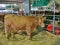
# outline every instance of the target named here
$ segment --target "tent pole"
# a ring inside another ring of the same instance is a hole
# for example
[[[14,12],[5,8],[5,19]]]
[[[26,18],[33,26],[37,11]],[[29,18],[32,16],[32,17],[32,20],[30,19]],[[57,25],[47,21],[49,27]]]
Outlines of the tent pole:
[[[13,7],[11,3],[11,7],[12,13],[13,15]]]
[[[55,33],[55,1],[53,0],[54,6],[54,10],[53,21],[53,33]]]

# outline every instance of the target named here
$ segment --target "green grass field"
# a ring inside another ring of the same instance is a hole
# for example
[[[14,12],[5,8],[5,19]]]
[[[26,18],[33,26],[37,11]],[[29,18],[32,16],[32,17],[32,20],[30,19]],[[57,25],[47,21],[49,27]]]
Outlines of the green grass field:
[[[58,35],[51,34],[50,32],[45,31],[41,31],[35,35],[33,36],[31,40],[27,40],[26,37],[25,33],[24,35],[23,33],[22,35],[16,34],[16,38],[12,38],[11,36],[10,40],[7,40],[4,34],[3,33],[4,28],[3,30],[3,24],[0,24],[0,45],[60,45],[60,36]]]

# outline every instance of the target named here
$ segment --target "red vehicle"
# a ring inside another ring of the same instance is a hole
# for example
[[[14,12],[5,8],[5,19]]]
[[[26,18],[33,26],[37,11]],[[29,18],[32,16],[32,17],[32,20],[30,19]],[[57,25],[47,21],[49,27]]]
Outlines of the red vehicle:
[[[47,29],[50,33],[51,32],[53,31],[53,25],[52,24],[48,24]],[[56,35],[60,34],[60,28],[58,27],[56,27],[55,30],[55,34],[58,34]]]
[[[60,28],[56,28],[55,34],[58,34],[56,35],[60,34]]]

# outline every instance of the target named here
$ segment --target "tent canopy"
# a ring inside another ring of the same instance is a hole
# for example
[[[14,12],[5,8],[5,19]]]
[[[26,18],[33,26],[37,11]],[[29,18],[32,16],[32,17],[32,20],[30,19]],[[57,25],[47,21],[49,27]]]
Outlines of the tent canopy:
[[[47,6],[50,1],[51,0],[43,0],[45,1],[41,0],[34,0],[33,7],[36,7]]]

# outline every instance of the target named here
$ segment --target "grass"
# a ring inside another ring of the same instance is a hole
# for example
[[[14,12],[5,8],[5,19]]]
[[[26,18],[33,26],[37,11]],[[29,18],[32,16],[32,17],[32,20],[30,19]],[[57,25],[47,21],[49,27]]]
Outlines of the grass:
[[[41,31],[37,34],[33,36],[31,40],[27,40],[26,37],[27,36],[23,34],[23,35],[16,34],[16,38],[15,39],[11,37],[10,40],[7,40],[5,36],[6,35],[4,35],[2,30],[5,30],[3,28],[3,24],[1,25],[2,27],[0,29],[0,45],[60,45],[60,39],[59,41],[60,37],[59,35],[55,35],[47,31]]]
[[[59,36],[51,34],[52,33],[46,32],[42,31],[44,32],[39,32],[37,35],[33,36],[34,37],[30,40],[26,40],[25,37],[26,39],[26,35],[18,35],[17,33],[16,38],[17,39],[13,39],[12,36],[10,40],[7,40],[4,34],[2,33],[4,32],[0,32],[0,45],[51,45],[55,43]]]
[[[58,40],[52,45],[60,45],[60,39],[56,39]]]

